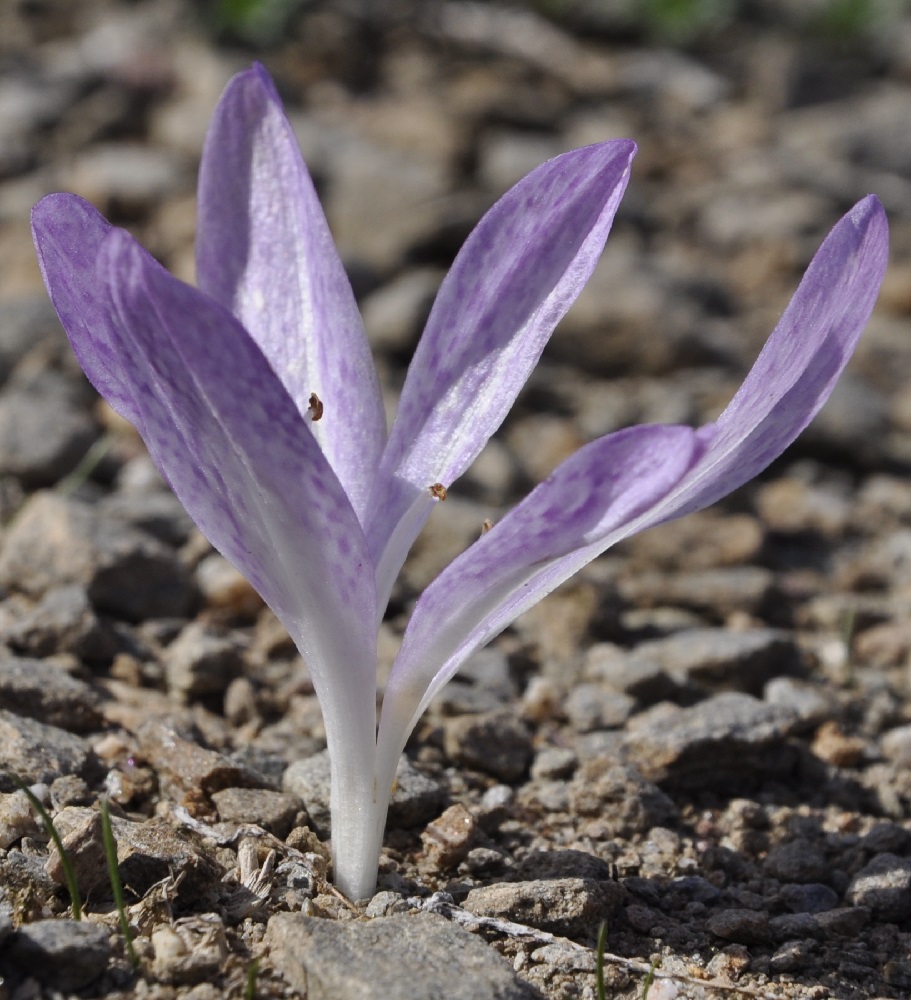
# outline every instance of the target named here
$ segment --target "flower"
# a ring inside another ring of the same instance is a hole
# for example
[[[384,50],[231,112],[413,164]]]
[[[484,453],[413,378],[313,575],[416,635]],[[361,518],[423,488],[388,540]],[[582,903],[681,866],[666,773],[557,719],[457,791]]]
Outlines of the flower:
[[[876,197],[864,198],[836,225],[813,260],[793,299],[734,399],[716,421],[701,428],[649,425],[621,430],[584,446],[440,574],[417,602],[388,682],[376,728],[376,635],[395,577],[430,511],[498,428],[550,336],[596,265],[628,179],[635,144],[618,139],[566,153],[540,166],[496,203],[472,233],[443,283],[407,375],[395,421],[388,436],[378,381],[352,292],[279,98],[263,68],[256,66],[231,80],[215,112],[200,167],[196,289],[172,277],[130,237],[73,194],[50,194],[33,209],[33,233],[45,282],[77,358],[99,392],[139,430],[155,463],[206,537],[248,577],[287,628],[308,666],[323,713],[332,770],[331,807],[334,879],[354,899],[373,891],[394,773],[408,735],[431,698],[470,654],[590,560],[632,533],[707,506],[756,476],[793,441],[827,400],[870,314],[887,264],[887,223]]]

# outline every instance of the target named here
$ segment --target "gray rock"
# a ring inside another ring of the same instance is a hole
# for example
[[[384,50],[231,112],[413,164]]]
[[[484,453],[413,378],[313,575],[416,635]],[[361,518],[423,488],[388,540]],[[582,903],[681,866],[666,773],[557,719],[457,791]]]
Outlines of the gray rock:
[[[104,972],[112,955],[110,931],[106,927],[84,921],[65,919],[37,920],[21,926],[7,942],[2,964],[10,963],[22,973],[32,976],[45,985],[61,990],[79,990],[87,986]]]
[[[807,913],[791,913],[769,918],[769,931],[772,941],[789,941],[796,938],[809,939],[821,938],[823,934],[822,929],[814,915]]]
[[[517,864],[507,880],[530,881],[553,879],[572,878],[601,881],[606,881],[612,879],[612,866],[608,861],[583,851],[572,849],[563,850],[539,850],[529,853]]]
[[[244,662],[238,638],[213,625],[191,622],[183,629],[178,637],[164,652],[165,676],[169,691],[181,701],[190,701],[196,698],[215,697],[222,700],[229,683],[243,672]]]
[[[837,716],[840,710],[836,699],[832,693],[817,685],[789,677],[775,677],[766,684],[763,693],[764,700],[771,704],[786,706],[796,712],[803,726],[809,729],[815,728],[825,721]]]
[[[612,764],[610,758],[596,757],[585,762],[578,771],[570,787],[571,802],[574,812],[584,816],[600,816],[619,835],[628,837],[638,833],[644,833],[653,827],[671,823],[678,813],[671,799],[654,784],[643,777],[637,768]]]
[[[11,527],[0,552],[0,585],[38,597],[53,587],[66,583],[77,583],[85,587],[94,609],[129,620],[186,615],[195,599],[191,576],[173,551],[143,532],[122,527],[113,530],[93,507],[77,500],[46,492],[34,494]]]
[[[500,883],[471,889],[463,903],[464,908],[478,916],[494,917],[512,920],[563,936],[586,933],[611,916],[622,900],[625,892],[618,883],[581,878],[559,878],[520,882]]]
[[[377,352],[400,352],[413,350],[422,329],[443,276],[442,272],[427,267],[408,271],[365,297],[360,305],[366,330],[371,344]]]
[[[795,714],[786,707],[769,705],[749,695],[731,692],[718,695],[692,707],[658,715],[630,728],[624,742],[626,754],[645,777],[660,784],[691,789],[700,788],[742,790],[745,782],[763,776],[782,776],[792,773],[797,764],[797,750],[786,741],[795,723]]]
[[[0,384],[5,383],[19,362],[38,345],[59,345],[62,349],[67,343],[55,311],[43,290],[40,295],[15,298],[0,303]]]
[[[619,589],[622,599],[635,604],[672,605],[697,611],[716,620],[720,620],[737,611],[759,614],[772,596],[774,585],[774,575],[764,567],[742,566],[675,573],[643,572],[620,583]]]
[[[185,543],[194,529],[193,521],[175,495],[168,488],[124,490],[105,498],[99,505],[99,517],[143,531],[169,546],[178,547]]]
[[[817,942],[811,938],[806,938],[787,941],[777,949],[769,959],[769,970],[776,974],[800,971],[812,963],[818,947]]]
[[[4,631],[3,638],[11,648],[34,656],[45,657],[58,653],[71,653],[83,660],[91,662],[106,662],[112,658],[117,648],[115,635],[98,617],[92,607],[84,587],[78,584],[70,584],[46,590],[35,606],[12,622]]]
[[[292,828],[295,818],[302,807],[300,800],[295,796],[286,793],[263,789],[229,788],[212,793],[212,799],[217,809],[221,820],[241,824],[255,824],[272,833],[281,839],[285,838]]]
[[[308,1000],[337,1000],[342,997],[378,996],[406,1000],[436,1000],[444,996],[449,1000],[533,1000],[535,993],[530,986],[520,982],[506,963],[480,939],[442,917],[427,913],[387,917],[364,922],[340,922],[278,912],[269,921],[266,938],[273,962],[293,989],[307,994]]]
[[[818,883],[824,881],[830,872],[830,866],[818,845],[810,840],[800,838],[775,846],[768,853],[764,862],[764,872],[782,882],[799,883]]]
[[[581,733],[604,729],[621,728],[633,712],[636,704],[631,696],[606,690],[604,686],[590,682],[576,685],[571,691],[564,705],[567,715],[574,728]]]
[[[14,476],[28,489],[50,486],[74,469],[99,433],[94,421],[86,409],[75,402],[63,377],[50,372],[44,372],[34,385],[8,385],[0,394],[0,473]]]
[[[0,849],[6,850],[24,836],[32,836],[42,830],[42,821],[21,789],[7,794],[0,793]]]
[[[30,659],[8,658],[0,660],[0,701],[9,711],[75,732],[84,732],[98,727],[101,722],[101,698],[97,691],[84,682],[73,677],[51,662]]]
[[[829,885],[814,883],[792,884],[782,886],[778,898],[791,912],[816,914],[833,909],[838,905],[839,896]]]
[[[770,678],[794,672],[800,664],[800,654],[792,638],[787,633],[773,629],[757,629],[746,631],[736,631],[725,629],[698,629],[677,633],[662,640],[640,644],[635,655],[658,662],[665,671],[682,683],[692,682],[704,688],[743,691],[757,695]]]
[[[911,916],[911,860],[887,853],[873,858],[853,879],[845,896],[852,905],[868,907],[882,921],[901,921]]]
[[[757,911],[748,909],[732,908],[712,914],[707,922],[707,928],[715,935],[730,941],[745,944],[762,943],[769,940],[769,914],[764,911]]]
[[[437,816],[446,796],[446,790],[441,784],[416,768],[404,754],[399,761],[395,791],[390,806],[386,828],[415,828]],[[330,768],[328,752],[324,752],[296,761],[285,770],[282,781],[284,790],[298,797],[304,805],[316,833],[324,839],[330,836]]]
[[[532,742],[528,726],[512,713],[498,712],[475,716],[463,716],[445,720],[444,727],[444,749],[448,758],[457,765],[475,769],[506,782],[515,781],[521,778],[528,768],[532,754]]]
[[[75,774],[88,779],[100,769],[100,764],[87,741],[60,728],[16,715],[0,709],[0,789],[11,792],[17,786],[6,776],[6,772],[15,772],[27,785],[39,782],[48,784],[62,775]]]
[[[592,646],[586,655],[583,667],[583,677],[601,680],[615,690],[633,697],[642,704],[648,705],[665,700],[674,700],[681,692],[681,685],[669,675],[660,662],[645,655],[638,650],[632,654],[622,648],[606,643],[601,643]]]

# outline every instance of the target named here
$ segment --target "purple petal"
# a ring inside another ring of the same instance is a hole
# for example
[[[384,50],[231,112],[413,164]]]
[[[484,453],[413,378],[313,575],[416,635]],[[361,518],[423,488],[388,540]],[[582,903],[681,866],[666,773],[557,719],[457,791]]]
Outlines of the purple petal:
[[[304,416],[314,392],[324,405],[324,416],[309,424],[359,515],[365,509],[386,435],[385,416],[374,366],[355,300],[296,141],[271,80],[259,65],[231,80],[215,112],[206,141],[200,170],[198,200],[197,269],[200,288],[235,314],[259,346]]]
[[[393,578],[432,506],[426,489],[437,482],[447,486],[465,471],[503,420],[556,325],[574,301],[597,263],[628,180],[635,144],[626,140],[617,140],[563,154],[537,168],[494,205],[468,239],[442,285],[408,373],[395,422],[382,460],[380,493],[372,509],[368,534],[375,563],[388,562]],[[383,559],[383,552],[399,521],[417,503],[419,510],[406,546],[400,538],[395,559]]]
[[[108,401],[136,423],[153,459],[201,530],[250,580],[291,631],[309,665],[325,709],[341,698],[334,715],[373,713],[375,682],[374,588],[363,533],[341,487],[294,404],[260,351],[234,317],[211,299],[168,274],[125,232],[105,226],[79,198],[56,196],[39,203],[33,214],[34,235],[50,293],[88,376],[101,391],[114,387]],[[330,684],[330,670],[344,673],[345,682]]]
[[[706,507],[758,475],[796,439],[827,400],[847,364],[872,311],[888,260],[888,226],[884,210],[874,195],[863,199],[837,223],[815,256],[790,303],[733,400],[715,423],[703,430],[712,434],[711,444],[700,461],[664,502],[646,517],[636,530]]]
[[[696,433],[689,427],[649,425],[619,431],[585,446],[566,461],[500,522],[457,558],[431,583],[417,603],[388,683],[381,720],[381,741],[393,738],[382,733],[388,727],[403,740],[433,694],[450,678],[467,656],[590,560],[630,532],[626,528],[672,490],[702,452]]]

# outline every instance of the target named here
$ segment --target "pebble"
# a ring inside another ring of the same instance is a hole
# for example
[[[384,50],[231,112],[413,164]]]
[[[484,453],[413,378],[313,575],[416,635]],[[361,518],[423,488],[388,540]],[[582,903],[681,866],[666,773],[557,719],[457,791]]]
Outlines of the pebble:
[[[221,973],[228,955],[228,947],[224,924],[218,913],[204,913],[179,919],[171,925],[163,924],[153,930],[151,936],[153,951],[152,972],[163,981],[175,984],[196,984],[217,976]]]
[[[231,681],[243,673],[244,662],[237,636],[219,627],[191,621],[164,651],[165,679],[169,692],[184,703],[197,699],[213,699],[220,704]]]
[[[436,1000],[444,996],[449,1000],[534,1000],[536,992],[518,979],[505,961],[476,936],[444,918],[433,914],[396,915],[366,922],[326,920],[288,913],[276,913],[269,921],[265,939],[275,965],[292,988],[311,1000],[337,1000],[341,997],[385,996],[403,1000]]]
[[[766,873],[782,882],[797,883],[816,883],[825,882],[831,866],[818,846],[814,842],[800,838],[773,847],[766,856],[763,867]]]
[[[838,905],[839,895],[828,885],[816,883],[783,885],[779,891],[778,898],[791,912],[816,914],[833,909]]]
[[[6,850],[25,836],[33,836],[42,829],[42,821],[22,790],[18,790],[8,793],[0,793],[0,849]]]
[[[717,936],[737,943],[748,944],[764,943],[770,939],[768,912],[734,908],[723,910],[710,916],[707,922],[708,929]]]
[[[897,922],[907,919],[911,914],[911,859],[885,853],[873,858],[852,880],[846,895],[847,900],[855,906],[868,907],[878,919]]]
[[[583,683],[573,687],[565,703],[565,711],[573,727],[580,732],[588,732],[605,729],[616,729],[622,727],[633,712],[636,706],[635,700],[627,694],[612,692],[595,683]]]
[[[785,706],[770,705],[747,694],[731,692],[717,695],[691,707],[643,720],[628,731],[624,741],[626,753],[646,779],[677,787],[736,791],[743,788],[745,781],[762,776],[781,776],[793,773],[797,760],[796,751],[787,741],[795,720],[795,714]]]
[[[49,784],[62,775],[75,774],[88,779],[100,771],[100,763],[85,740],[58,727],[43,723],[0,709],[0,788],[11,792],[16,786],[3,772],[14,772],[28,785],[39,782]]]
[[[715,621],[722,620],[737,611],[760,615],[773,595],[775,579],[771,571],[757,565],[675,573],[654,573],[644,572],[620,582],[619,591],[622,598],[629,603],[639,605],[668,605],[691,609],[701,613]]]
[[[73,732],[87,732],[100,726],[102,718],[100,709],[101,697],[97,690],[49,661],[11,657],[0,660],[0,701],[9,711]]]
[[[672,823],[677,814],[676,806],[668,796],[633,767],[613,764],[610,758],[596,757],[583,762],[570,786],[571,803],[574,811],[583,816],[601,816],[617,835],[628,837],[638,833],[644,833],[653,827]]]
[[[581,878],[553,878],[523,882],[497,883],[474,888],[469,892],[463,903],[464,908],[477,915],[511,920],[564,936],[586,933],[603,921],[611,917],[625,894],[619,883]]]
[[[196,595],[190,576],[173,551],[145,533],[127,527],[113,531],[95,507],[73,498],[40,491],[31,497],[11,527],[0,551],[0,585],[38,597],[59,584],[76,583],[84,587],[95,610],[134,621],[150,618],[187,615]]]
[[[3,631],[3,639],[13,650],[38,657],[47,657],[60,653],[71,653],[80,659],[92,663],[110,662],[117,649],[117,640],[109,626],[102,622],[92,607],[84,587],[76,583],[48,589],[29,610],[17,615]]]
[[[84,989],[104,972],[112,956],[110,930],[102,925],[68,919],[35,920],[22,926],[6,941],[0,968],[12,965],[22,973],[35,977],[41,983],[53,989],[70,992]]]
[[[213,793],[211,797],[218,811],[220,820],[241,825],[256,824],[281,839],[285,838],[294,826],[294,821],[303,806],[297,797],[287,793],[263,789],[237,788],[227,788]]]
[[[413,351],[428,315],[435,296],[443,277],[443,272],[433,268],[420,268],[409,270],[366,296],[360,304],[365,328],[372,347],[377,352],[394,354]]]
[[[478,838],[479,832],[475,819],[462,804],[456,803],[443,812],[440,816],[427,825],[421,835],[427,861],[432,869],[448,870],[456,866],[466,857]]]
[[[474,716],[463,716],[444,720],[444,750],[449,760],[458,766],[472,768],[504,782],[516,782],[526,773],[532,757],[532,743],[528,725],[511,713],[498,712]]]
[[[55,373],[44,372],[30,385],[9,385],[0,392],[0,473],[15,477],[29,490],[52,485],[76,468],[98,435],[96,424],[87,410],[72,399],[73,394],[65,380]]]
[[[170,490],[163,488],[151,489],[126,489],[104,498],[98,506],[100,517],[115,525],[126,525],[150,535],[170,547],[178,548],[187,542],[194,530],[193,522],[181,503]]]
[[[728,629],[698,629],[676,633],[664,639],[638,645],[635,656],[657,663],[681,684],[691,682],[707,690],[736,690],[756,694],[761,692],[764,684],[775,677],[796,671],[801,663],[801,656],[789,633],[773,629],[755,629],[747,631],[736,631]]]

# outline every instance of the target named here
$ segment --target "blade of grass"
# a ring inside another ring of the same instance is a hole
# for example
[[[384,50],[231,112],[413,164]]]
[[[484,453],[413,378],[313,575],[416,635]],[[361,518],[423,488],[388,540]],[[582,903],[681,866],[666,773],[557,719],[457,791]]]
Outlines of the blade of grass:
[[[244,996],[244,1000],[255,1000],[257,979],[259,968],[259,959],[253,959],[248,968],[247,974],[246,985]]]
[[[606,1000],[604,973],[605,955],[607,936],[607,925],[606,921],[602,921],[599,928],[597,944],[596,971],[597,1000]]]
[[[139,959],[134,947],[130,930],[129,921],[126,913],[122,885],[119,874],[116,843],[114,838],[110,815],[109,803],[107,797],[102,797],[100,805],[103,842],[108,868],[110,881],[118,914],[120,925],[129,959],[134,969],[139,967]]]
[[[80,921],[82,916],[82,903],[74,868],[60,836],[50,816],[40,801],[18,775],[10,772],[10,776],[26,797],[41,819],[47,833],[57,849],[71,901],[71,911],[74,920]]]
[[[643,984],[642,1000],[647,1000],[648,994],[655,978],[656,970],[660,964],[660,958],[657,958],[651,962],[650,967]]]

